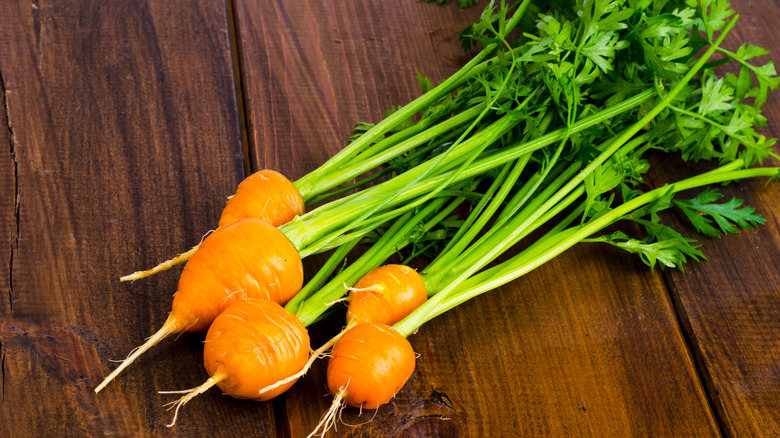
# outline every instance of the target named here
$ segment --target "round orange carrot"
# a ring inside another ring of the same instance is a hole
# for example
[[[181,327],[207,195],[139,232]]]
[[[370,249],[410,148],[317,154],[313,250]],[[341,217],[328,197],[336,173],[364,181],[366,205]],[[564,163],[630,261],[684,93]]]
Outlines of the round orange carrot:
[[[392,325],[398,322],[427,300],[426,287],[422,277],[413,269],[404,265],[391,264],[378,267],[364,276],[351,289],[347,318],[348,323],[353,320],[358,323],[369,322]]]
[[[327,381],[330,392],[335,395],[342,394],[341,398],[350,406],[374,409],[389,401],[405,383],[413,373],[415,366],[415,354],[409,342],[403,336],[387,325],[374,323],[363,323],[355,326],[346,332],[342,338],[337,341],[331,353],[327,371]]]
[[[289,388],[294,382],[267,392],[259,391],[274,382],[292,374],[305,363],[309,355],[309,337],[307,331],[296,317],[278,304],[267,300],[252,299],[233,304],[217,317],[209,329],[204,345],[204,365],[209,376],[226,375],[217,385],[227,394],[235,397],[263,401],[269,400]]]
[[[194,397],[216,385],[226,394],[239,398],[260,401],[266,401],[287,390],[295,381],[268,391],[261,391],[270,384],[291,375],[307,361],[309,354],[309,337],[307,331],[296,317],[275,302],[258,299],[250,299],[231,304],[215,319],[207,333],[204,350],[204,365],[210,377],[204,384],[190,390],[173,392],[187,394],[175,402],[176,413],[170,427],[175,422],[178,409]]]
[[[125,368],[144,352],[172,333],[187,331],[204,331],[225,308],[235,301],[256,298],[270,300],[283,305],[299,291],[303,283],[302,261],[295,248],[277,228],[259,219],[242,219],[234,223],[220,228],[206,238],[186,266],[181,276],[170,314],[163,327],[123,361],[94,391],[99,391]]]
[[[323,435],[333,426],[344,403],[354,407],[369,409],[375,409],[389,401],[405,383],[414,371],[415,365],[415,353],[406,338],[389,326],[375,323],[362,323],[351,328],[335,343],[327,369],[327,381],[329,390],[334,396],[333,403],[310,436]]]
[[[280,173],[268,169],[264,169],[254,173],[240,183],[235,194],[229,200],[222,213],[219,223],[220,227],[234,222],[243,218],[255,218],[263,220],[278,227],[292,220],[295,216],[302,215],[305,211],[305,207],[303,197],[293,183]]]
[[[270,224],[261,220],[247,218],[221,228],[207,237],[185,267],[179,281],[178,290],[174,296],[172,316],[185,317],[189,331],[204,331],[222,310],[235,300],[250,298],[261,298],[284,304],[298,292],[303,284],[303,268],[301,259],[296,249],[280,231]]]

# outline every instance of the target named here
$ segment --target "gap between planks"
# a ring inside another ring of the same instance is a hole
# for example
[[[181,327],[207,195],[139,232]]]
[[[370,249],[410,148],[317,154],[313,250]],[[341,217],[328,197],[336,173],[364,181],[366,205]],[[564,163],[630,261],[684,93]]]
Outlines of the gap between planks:
[[[230,50],[233,63],[234,79],[235,86],[241,136],[240,140],[244,150],[245,167],[245,176],[249,176],[258,170],[259,161],[258,157],[253,156],[254,145],[249,143],[253,142],[249,135],[250,129],[250,121],[247,115],[245,96],[245,86],[242,72],[243,62],[241,54],[243,51],[240,36],[239,22],[235,5],[235,0],[226,0],[226,13],[229,22]]]
[[[241,43],[238,14],[234,0],[227,0],[226,5],[229,24],[230,47],[233,64],[234,78],[241,136],[241,141],[244,151],[245,167],[245,177],[259,170],[259,159],[253,152],[255,148],[249,135],[251,122],[247,116],[247,104],[245,98],[245,86],[242,71],[244,61],[242,57],[243,48]],[[276,438],[289,438],[291,433],[286,405],[286,397],[277,397],[271,401],[274,419]]]
[[[674,313],[678,329],[681,333],[685,345],[686,351],[693,365],[699,385],[701,386],[705,396],[708,408],[717,426],[720,437],[729,436],[724,421],[721,410],[716,408],[715,397],[715,389],[704,359],[697,339],[691,327],[685,307],[682,303],[669,273],[662,272],[660,273],[670,304]]]

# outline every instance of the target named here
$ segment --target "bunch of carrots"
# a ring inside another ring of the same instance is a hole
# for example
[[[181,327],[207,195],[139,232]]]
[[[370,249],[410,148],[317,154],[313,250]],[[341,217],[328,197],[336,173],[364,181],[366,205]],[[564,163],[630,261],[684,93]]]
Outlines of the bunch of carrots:
[[[181,406],[215,385],[233,397],[264,401],[283,393],[308,371],[316,359],[328,356],[328,386],[335,399],[314,434],[324,434],[334,423],[343,404],[373,410],[390,401],[415,370],[415,354],[406,338],[428,321],[470,299],[520,277],[580,242],[607,243],[638,255],[651,267],[680,268],[688,261],[704,259],[695,242],[661,223],[659,211],[680,207],[698,231],[708,235],[731,232],[763,224],[763,218],[737,201],[716,203],[720,196],[711,188],[690,199],[679,198],[679,192],[751,177],[779,178],[780,168],[760,166],[765,159],[777,159],[773,141],[757,133],[765,123],[760,108],[780,82],[773,65],[755,66],[750,60],[767,53],[756,46],[744,46],[734,53],[721,46],[738,18],[724,0],[585,0],[566,2],[524,0],[513,6],[489,4],[479,21],[461,33],[465,47],[483,47],[461,70],[436,86],[421,76],[422,95],[376,124],[361,124],[349,145],[313,172],[294,182],[271,170],[258,171],[242,182],[224,209],[217,228],[196,247],[149,270],[132,273],[121,280],[136,280],[186,261],[168,319],[161,328],[129,356],[94,390],[100,391],[138,357],[172,333],[207,330],[203,360],[209,377],[202,386],[179,392],[172,426]],[[717,160],[718,166],[707,172],[649,190],[641,177],[649,168],[648,153],[679,154],[686,160]],[[311,346],[306,327],[347,305],[345,329],[318,349]],[[331,250],[329,260],[305,283],[302,258]],[[605,228],[627,221],[639,224],[646,236],[634,237],[620,231],[602,234]],[[728,61],[736,62],[738,72],[719,77],[714,68]],[[361,241],[368,248],[349,265],[344,260]],[[423,254],[429,262],[419,273],[407,264]],[[386,264],[405,247],[408,257],[399,264]],[[514,249],[514,255],[497,263],[498,257]]]

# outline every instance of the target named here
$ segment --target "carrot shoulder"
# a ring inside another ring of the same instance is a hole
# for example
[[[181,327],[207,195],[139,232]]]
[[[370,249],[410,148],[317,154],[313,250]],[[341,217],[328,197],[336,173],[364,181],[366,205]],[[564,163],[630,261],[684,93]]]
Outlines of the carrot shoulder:
[[[347,321],[380,323],[390,325],[397,323],[427,299],[426,286],[421,276],[412,268],[405,265],[391,264],[381,266],[371,271],[359,280],[350,290],[349,305],[347,313]]]
[[[278,227],[292,220],[295,216],[302,215],[305,211],[304,199],[293,183],[280,173],[269,169],[265,169],[254,173],[240,183],[235,194],[230,199],[223,210],[219,223],[220,227],[237,221],[244,218],[254,218],[262,220]]]

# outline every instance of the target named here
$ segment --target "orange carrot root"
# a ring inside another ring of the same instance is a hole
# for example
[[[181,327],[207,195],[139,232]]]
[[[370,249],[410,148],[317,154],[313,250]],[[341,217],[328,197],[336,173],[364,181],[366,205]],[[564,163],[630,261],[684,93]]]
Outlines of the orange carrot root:
[[[157,273],[167,270],[176,265],[184,262],[190,259],[196,252],[200,245],[196,245],[195,247],[184,253],[178,255],[169,260],[163,262],[152,268],[147,270],[137,271],[131,274],[121,277],[119,281],[132,281],[150,276]]]
[[[302,377],[306,374],[316,360],[326,356],[326,353],[355,323],[350,323],[340,332],[316,350],[313,351],[303,368],[298,372],[290,376],[264,388],[259,391],[260,395],[269,391],[291,382],[293,382]]]
[[[413,269],[404,265],[391,264],[381,266],[371,271],[360,279],[353,287],[348,287],[350,304],[347,314],[347,320],[357,319],[358,322],[371,322],[392,325],[401,320],[427,300],[425,283],[421,276]]]
[[[228,374],[219,385],[223,392],[234,397],[259,401],[269,400],[287,390],[295,381],[297,377],[287,377],[303,368],[310,357],[309,352],[310,339],[306,330],[297,318],[278,304],[271,301],[258,299],[250,299],[231,304],[216,318],[209,329],[204,346],[204,365],[208,374],[214,376],[221,368]]]
[[[371,323],[359,323],[349,330],[334,344],[328,364],[327,377],[328,388],[333,395],[349,384],[349,390],[343,399],[348,405],[368,409],[375,409],[389,401],[412,375],[415,364],[415,355],[410,343],[400,334],[387,325]]]

